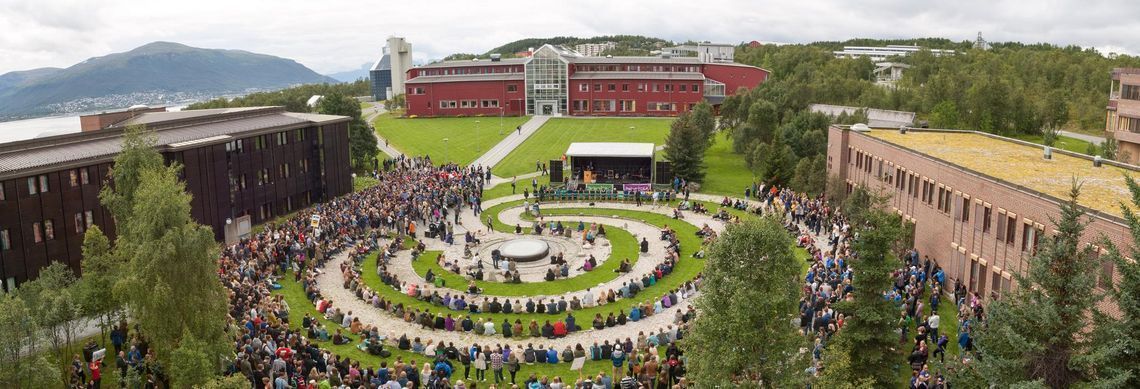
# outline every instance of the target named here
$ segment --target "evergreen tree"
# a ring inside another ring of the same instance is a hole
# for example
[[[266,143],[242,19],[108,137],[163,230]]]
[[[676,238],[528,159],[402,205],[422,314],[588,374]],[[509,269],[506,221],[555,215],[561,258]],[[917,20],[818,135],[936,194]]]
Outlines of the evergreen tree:
[[[703,160],[708,144],[704,139],[704,134],[693,124],[691,115],[686,113],[679,116],[671,125],[670,131],[665,142],[665,154],[672,164],[672,169],[676,175],[690,181],[699,182],[703,181],[705,174],[705,165]]]
[[[145,166],[139,171],[125,171],[140,164],[119,164],[121,157],[150,161],[157,152],[145,139],[154,139],[148,134],[130,131],[124,141],[124,152],[117,158],[112,172],[114,176],[137,177],[130,187],[121,187],[117,180],[107,191],[113,199],[131,198],[130,203],[118,203],[127,213],[115,220],[118,233],[113,256],[129,259],[115,288],[116,296],[123,299],[141,331],[157,353],[159,361],[173,371],[181,371],[184,360],[170,358],[188,335],[200,342],[200,347],[214,368],[199,372],[207,376],[216,375],[220,355],[228,348],[223,331],[226,320],[227,295],[217,276],[217,246],[210,228],[196,223],[191,217],[190,196],[178,178],[179,166]],[[131,190],[130,197],[120,190]]]
[[[826,156],[822,155],[817,155],[811,158],[802,159],[797,163],[791,181],[791,187],[799,192],[815,195],[822,193],[825,189],[826,185]]]
[[[706,285],[695,304],[700,312],[686,341],[691,378],[705,387],[737,387],[758,385],[748,377],[759,376],[761,387],[794,387],[803,385],[803,367],[807,355],[799,351],[805,341],[789,323],[797,316],[799,292],[799,262],[791,250],[793,242],[780,222],[774,218],[762,218],[730,226],[710,248],[704,275]]]
[[[1096,337],[1101,345],[1110,345],[1104,353],[1087,353],[1087,355],[1100,358],[1093,361],[1098,362],[1097,375],[1107,383],[1102,387],[1140,387],[1140,335],[1140,294],[1140,264],[1133,260],[1128,259],[1114,243],[1105,239],[1103,243],[1108,252],[1103,266],[1108,266],[1116,272],[1098,272],[1100,277],[1112,277],[1112,273],[1119,273],[1119,281],[1114,283],[1109,293],[1120,312],[1119,316],[1107,315],[1098,311]],[[1126,177],[1126,182],[1131,193],[1130,206],[1121,203],[1121,209],[1126,223],[1129,227],[1131,248],[1127,257],[1140,258],[1140,217],[1133,209],[1140,209],[1140,185],[1131,177]]]
[[[733,141],[734,151],[739,152],[748,152],[748,147],[753,145],[758,141],[764,143],[770,143],[776,135],[779,124],[778,110],[777,106],[770,101],[766,100],[757,100],[749,107],[746,121],[733,133],[734,137]]]
[[[947,129],[957,128],[959,124],[959,118],[958,109],[955,103],[952,101],[946,100],[948,101],[943,101],[934,106],[930,116],[929,126],[932,128]]]
[[[784,144],[781,138],[777,137],[771,144],[763,143],[753,147],[750,156],[752,161],[751,165],[756,176],[765,183],[782,187],[791,183],[796,167],[796,157],[790,146]]]
[[[1095,380],[1090,374],[1093,368],[1087,364],[1090,359],[1082,357],[1081,353],[1094,353],[1101,348],[1093,337],[1084,336],[1099,296],[1094,291],[1097,264],[1091,247],[1079,243],[1088,222],[1083,209],[1078,203],[1080,187],[1074,182],[1068,201],[1061,205],[1060,218],[1054,221],[1058,231],[1055,235],[1043,238],[1030,260],[1028,273],[1014,275],[1018,286],[1013,292],[989,304],[986,324],[974,328],[977,358],[965,367],[958,368],[960,382],[967,386],[988,384],[1003,387],[1047,386],[1053,388],[1065,388]]]
[[[855,273],[852,280],[853,300],[840,302],[835,309],[847,316],[847,322],[835,336],[825,352],[823,360],[824,368],[819,382],[821,387],[844,387],[853,386],[893,387],[898,384],[895,369],[902,359],[898,351],[898,339],[894,332],[883,330],[894,327],[898,312],[892,303],[881,296],[892,286],[891,272],[899,267],[900,263],[894,249],[895,243],[902,234],[902,221],[898,215],[884,211],[869,193],[860,188],[848,198],[842,211],[848,212],[857,234],[853,247],[856,254],[850,261]]]

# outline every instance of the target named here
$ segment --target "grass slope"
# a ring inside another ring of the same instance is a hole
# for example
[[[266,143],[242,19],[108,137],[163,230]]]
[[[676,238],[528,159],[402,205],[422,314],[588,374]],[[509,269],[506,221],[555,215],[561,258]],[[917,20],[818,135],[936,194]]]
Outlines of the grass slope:
[[[412,156],[430,155],[437,162],[447,159],[463,165],[470,163],[494,146],[518,126],[527,121],[529,117],[503,117],[502,122],[502,134],[499,133],[500,121],[498,117],[436,118],[401,118],[389,112],[379,116],[372,122],[379,136],[389,141],[391,146],[403,153]],[[443,138],[449,139],[445,148]]]
[[[544,162],[561,157],[572,142],[633,142],[663,144],[672,119],[645,118],[553,118],[493,168],[493,173],[501,177],[505,177],[534,172],[535,159]]]
[[[705,153],[706,174],[705,181],[701,183],[700,193],[704,193],[742,197],[744,188],[752,184],[754,180],[754,175],[747,165],[743,155],[734,153],[732,149],[732,142],[726,132],[716,133],[714,143]]]

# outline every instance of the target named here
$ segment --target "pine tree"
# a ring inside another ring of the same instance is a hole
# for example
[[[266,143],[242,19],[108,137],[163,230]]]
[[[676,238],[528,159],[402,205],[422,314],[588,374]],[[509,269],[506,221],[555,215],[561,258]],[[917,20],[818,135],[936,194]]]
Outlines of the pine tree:
[[[715,139],[716,124],[711,105],[703,101],[694,106],[691,112],[691,122],[700,132],[706,143],[705,149],[711,146]]]
[[[1096,263],[1091,247],[1079,243],[1088,222],[1083,209],[1078,204],[1080,187],[1074,182],[1068,201],[1061,205],[1060,218],[1053,221],[1057,226],[1057,234],[1042,239],[1033,257],[1028,261],[1029,269],[1026,274],[1014,274],[1018,286],[1014,292],[989,304],[986,324],[974,329],[977,358],[964,368],[954,369],[961,374],[955,379],[966,385],[988,384],[1000,387],[1039,386],[1066,388],[1091,379],[1089,373],[1092,369],[1079,354],[1100,349],[1095,338],[1082,335],[1091,323],[1087,319],[1092,313],[1099,296],[1094,292]]]
[[[1109,293],[1120,312],[1118,318],[1098,312],[1096,337],[1101,345],[1111,345],[1104,353],[1086,353],[1095,358],[1094,362],[1100,362],[1097,370],[1097,376],[1111,384],[1104,387],[1140,387],[1140,317],[1140,265],[1134,260],[1129,260],[1114,243],[1105,239],[1104,244],[1109,254],[1103,259],[1119,273],[1119,281],[1115,283]],[[1133,209],[1140,209],[1140,185],[1131,177],[1126,177],[1126,182],[1131,194],[1130,207],[1121,202],[1122,213],[1131,233],[1131,248],[1127,257],[1140,258],[1140,217]],[[1100,277],[1111,276],[1102,272]]]
[[[691,115],[686,113],[679,116],[671,125],[670,131],[666,139],[664,152],[672,164],[672,168],[676,176],[695,182],[703,181],[705,174],[704,156],[708,145],[699,129],[693,125]]]
[[[860,196],[852,195],[843,211],[854,211],[852,221],[858,235],[853,246],[856,256],[850,260],[855,273],[852,282],[854,300],[837,303],[836,309],[848,317],[846,324],[837,334],[825,352],[823,361],[824,367],[819,382],[821,387],[845,387],[852,386],[893,387],[898,384],[895,369],[902,359],[897,348],[898,340],[894,332],[883,330],[893,328],[898,312],[892,303],[882,297],[882,293],[890,289],[892,282],[890,273],[899,267],[900,263],[892,247],[901,235],[902,222],[899,216],[882,210],[872,201],[867,201],[862,210],[851,209],[855,199],[872,199],[865,194]]]
[[[772,217],[730,226],[710,249],[704,273],[705,287],[695,303],[700,312],[693,326],[691,338],[686,341],[691,377],[703,387],[728,387],[757,384],[749,381],[749,376],[758,376],[764,387],[791,387],[803,385],[805,356],[799,350],[804,341],[789,324],[796,317],[799,294],[798,272],[799,262],[791,251],[792,241],[780,222]]]

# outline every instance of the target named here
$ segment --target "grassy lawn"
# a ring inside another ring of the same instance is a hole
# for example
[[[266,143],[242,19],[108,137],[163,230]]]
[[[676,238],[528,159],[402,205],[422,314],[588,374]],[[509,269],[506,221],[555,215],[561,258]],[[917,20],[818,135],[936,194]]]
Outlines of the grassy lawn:
[[[1054,146],[1056,148],[1082,154],[1086,153],[1089,143],[1087,141],[1065,136],[1058,136],[1057,140]],[[1040,135],[1017,135],[1012,138],[1039,144],[1043,144],[1043,137]]]
[[[377,185],[379,182],[378,180],[369,176],[361,175],[353,178],[353,191],[358,192],[364,189]]]
[[[363,110],[371,107],[374,103],[375,102],[360,102],[360,108]]]
[[[483,294],[498,296],[515,296],[556,295],[585,289],[612,280],[620,275],[614,271],[623,259],[628,258],[634,264],[638,259],[638,247],[637,242],[630,233],[615,227],[607,227],[606,232],[612,248],[610,257],[590,272],[585,272],[573,277],[548,282],[515,284],[489,281],[476,281],[476,285],[483,290]],[[465,290],[468,282],[463,275],[453,273],[442,268],[436,260],[419,259],[412,264],[416,273],[422,276],[430,269],[436,276],[444,280],[446,287],[458,290]]]
[[[643,220],[648,224],[660,227],[671,223],[676,231],[682,247],[681,260],[674,268],[672,274],[659,280],[656,284],[642,290],[636,298],[605,305],[582,309],[574,313],[576,320],[585,328],[597,313],[604,317],[611,313],[628,312],[632,302],[652,301],[667,292],[675,289],[693,278],[703,270],[704,260],[691,258],[694,251],[700,247],[700,239],[695,234],[697,228],[690,224],[676,221],[666,216],[647,212],[605,209],[568,209],[567,212],[623,217],[632,219]],[[406,294],[383,285],[379,277],[374,270],[376,265],[376,255],[367,258],[363,264],[362,276],[364,283],[373,287],[375,291],[389,301],[398,304],[404,304],[405,309],[418,309],[464,316],[467,312],[455,311],[410,297]],[[533,320],[542,323],[548,320],[561,320],[563,315],[514,313],[512,314],[478,314],[473,320],[480,318],[490,319],[497,324],[506,319],[513,323],[517,318],[525,324]],[[435,256],[426,253],[420,260],[434,261]]]
[[[505,182],[483,192],[483,196],[482,198],[484,201],[496,198],[512,195],[512,192],[510,182]],[[531,187],[531,178],[519,178],[517,182],[516,190],[514,194],[522,194],[524,188],[529,190]],[[536,177],[539,186],[548,185],[550,184],[550,175]]]
[[[495,145],[518,126],[527,121],[529,117],[503,117],[502,122],[503,134],[499,133],[499,117],[438,118],[401,118],[393,113],[379,115],[373,123],[378,135],[389,141],[391,146],[403,153],[412,156],[430,155],[438,162],[447,159],[463,165],[470,163]],[[448,138],[446,149],[442,140]]]
[[[283,288],[275,292],[283,296],[290,308],[290,327],[299,331],[302,317],[307,313],[316,318],[332,333],[337,328],[343,328],[338,324],[327,320],[315,310],[314,304],[307,300],[301,285],[293,280],[292,275],[287,275],[279,281]],[[360,340],[353,336],[354,342],[343,345],[335,345],[331,342],[320,342],[315,339],[310,339],[324,349],[328,349],[340,356],[362,361],[362,367],[370,366],[378,368],[380,361],[389,361],[389,367],[399,357],[405,362],[416,361],[421,365],[430,359],[424,355],[400,350],[389,341],[384,348],[393,354],[387,359],[368,354],[355,347]],[[522,364],[516,380],[520,384],[531,374],[535,374],[539,377],[547,376],[551,377],[560,376],[571,382],[578,376],[578,372],[569,370],[570,364],[560,363],[558,364],[536,364],[532,365]],[[595,374],[599,371],[609,372],[611,364],[608,360],[600,361],[587,360],[583,371],[589,374]],[[454,360],[456,369],[452,376],[452,383],[463,378],[463,366]],[[455,344],[460,348],[470,346],[470,344]],[[489,370],[487,376],[493,381],[493,375]],[[475,378],[473,366],[470,378]],[[509,381],[509,374],[504,370],[504,375]],[[430,337],[423,338],[425,343]],[[524,341],[518,338],[519,344]]]
[[[663,144],[672,119],[641,118],[632,119],[628,118],[555,118],[550,120],[536,133],[515,149],[493,169],[494,174],[503,177],[534,172],[535,160],[547,161],[560,158],[572,142],[637,142]]]
[[[742,198],[745,188],[753,183],[754,176],[747,166],[743,156],[732,152],[732,140],[723,132],[716,135],[714,144],[707,150],[705,155],[706,173],[705,182],[701,183],[700,192],[721,195],[725,195]]]

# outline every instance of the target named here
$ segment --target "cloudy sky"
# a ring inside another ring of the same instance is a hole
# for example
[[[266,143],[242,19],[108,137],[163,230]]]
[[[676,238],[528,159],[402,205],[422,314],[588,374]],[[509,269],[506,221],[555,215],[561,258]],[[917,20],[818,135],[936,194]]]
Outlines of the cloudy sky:
[[[294,59],[323,74],[351,70],[376,60],[387,35],[405,36],[412,44],[416,61],[428,61],[456,52],[483,52],[510,41],[530,37],[640,34],[678,41],[697,40],[736,43],[754,40],[795,43],[860,37],[899,38],[932,36],[971,41],[980,30],[989,41],[1047,42],[1095,47],[1105,52],[1139,54],[1140,0],[1039,0],[1035,1],[981,0],[932,1],[920,0],[705,0],[699,1],[587,0],[565,1],[528,0],[462,1],[440,0],[415,1],[317,0],[159,0],[149,1],[107,0],[0,0],[0,73],[46,66],[65,67],[91,57],[127,50],[155,40],[172,41],[205,48],[240,49]]]

